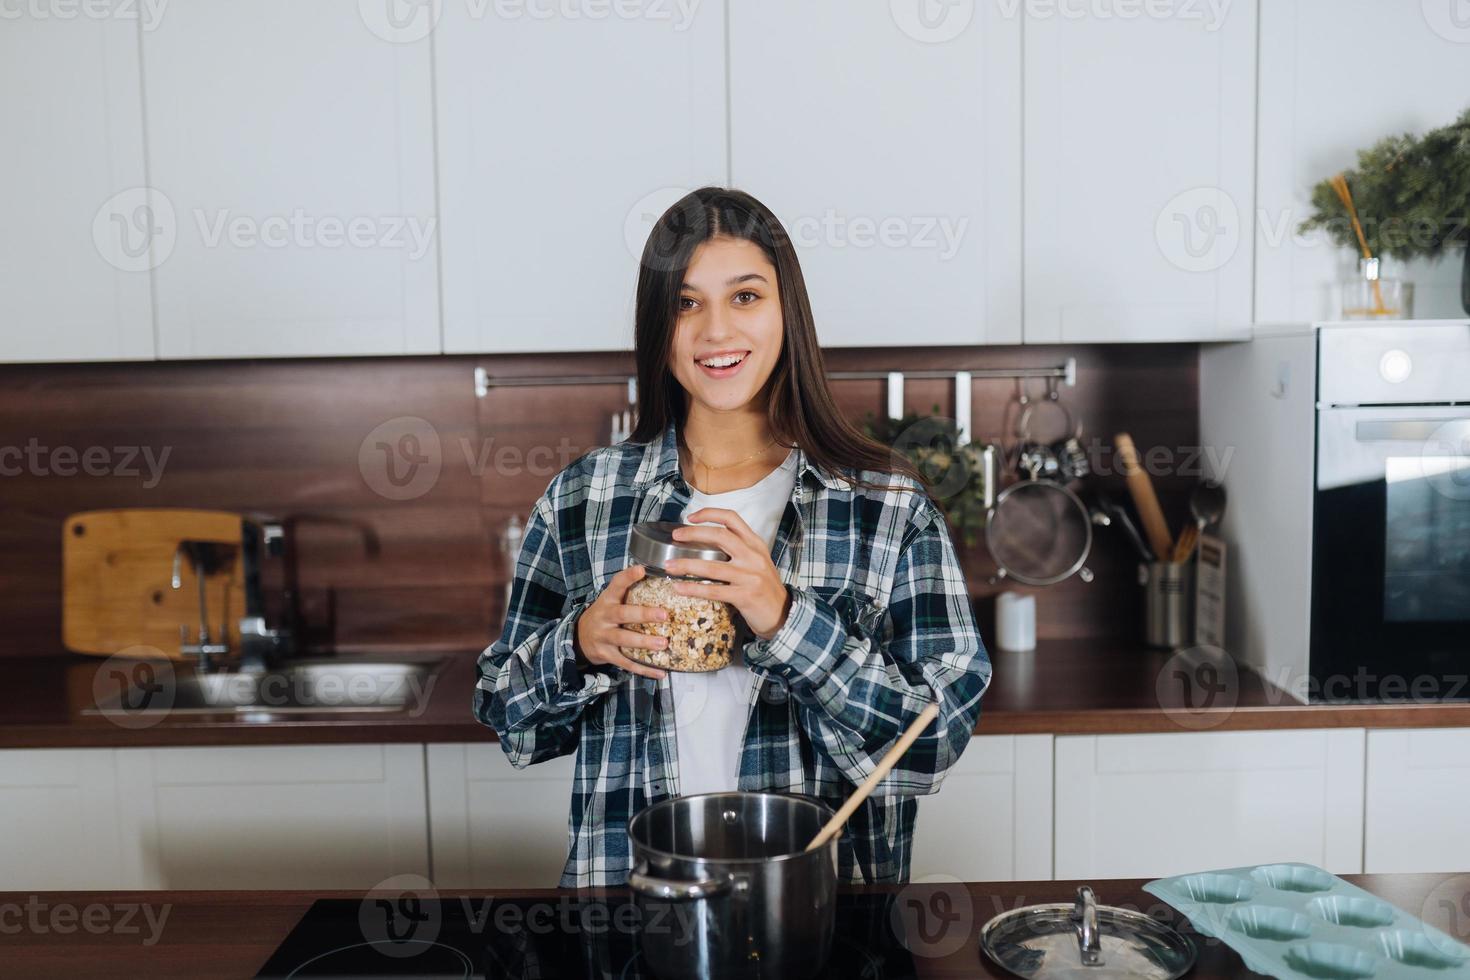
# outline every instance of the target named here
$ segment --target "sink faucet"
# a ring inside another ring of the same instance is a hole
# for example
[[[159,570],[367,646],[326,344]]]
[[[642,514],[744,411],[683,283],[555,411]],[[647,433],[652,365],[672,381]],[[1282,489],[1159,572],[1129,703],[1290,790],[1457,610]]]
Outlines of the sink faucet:
[[[269,669],[270,658],[282,648],[289,638],[289,632],[284,630],[267,629],[265,617],[258,615],[242,616],[239,621],[240,643],[240,656],[239,671],[247,673],[263,673]]]
[[[201,673],[215,669],[214,657],[227,655],[229,651],[227,630],[222,624],[219,643],[211,639],[207,608],[205,551],[213,546],[207,542],[181,541],[174,552],[170,583],[173,590],[181,590],[181,558],[184,553],[189,555],[198,586],[198,609],[199,617],[197,643],[188,642],[188,626],[180,624],[180,653],[194,655],[197,659],[197,668]]]

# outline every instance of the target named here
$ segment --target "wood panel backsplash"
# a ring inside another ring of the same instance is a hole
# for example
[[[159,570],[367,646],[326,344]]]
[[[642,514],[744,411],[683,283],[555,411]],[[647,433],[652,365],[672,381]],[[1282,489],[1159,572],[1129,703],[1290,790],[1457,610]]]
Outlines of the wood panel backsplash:
[[[498,629],[506,568],[500,537],[511,514],[524,515],[554,473],[585,450],[607,442],[611,414],[624,405],[619,387],[493,388],[483,400],[475,397],[472,379],[476,365],[496,375],[605,374],[632,370],[629,354],[289,360],[0,366],[0,655],[33,656],[60,653],[60,531],[72,512],[113,507],[201,507],[264,513],[290,521],[297,541],[301,613],[308,643],[315,648],[474,648],[490,642]],[[1088,483],[1124,493],[1111,456],[1111,434],[1126,428],[1165,474],[1156,481],[1166,512],[1176,529],[1185,515],[1185,494],[1198,474],[1197,348],[1191,345],[834,350],[827,357],[831,370],[1047,366],[1076,356],[1079,384],[1061,395],[1083,426],[1083,440],[1101,474]],[[1090,585],[1075,578],[1037,592],[1041,636],[1134,638],[1140,608],[1134,561],[1117,533],[1100,528],[1090,565],[1097,577]],[[999,439],[1016,385],[1011,381],[976,380],[973,386],[974,437]],[[856,419],[885,410],[882,382],[845,380],[834,385],[840,404]],[[905,391],[910,410],[953,412],[951,383],[910,380]],[[973,592],[983,599],[1002,588],[988,584],[993,568],[982,544],[962,551]],[[991,601],[978,602],[982,628],[991,633]],[[1044,395],[1043,382],[1030,382],[1032,397]]]

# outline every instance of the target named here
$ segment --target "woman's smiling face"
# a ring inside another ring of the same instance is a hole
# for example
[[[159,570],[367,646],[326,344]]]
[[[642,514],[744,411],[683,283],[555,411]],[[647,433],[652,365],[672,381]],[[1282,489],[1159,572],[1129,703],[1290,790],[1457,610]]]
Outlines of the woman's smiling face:
[[[684,277],[670,360],[674,377],[694,402],[714,411],[725,412],[742,409],[760,397],[782,351],[784,327],[775,268],[758,245],[742,238],[716,237],[701,244],[693,254]]]

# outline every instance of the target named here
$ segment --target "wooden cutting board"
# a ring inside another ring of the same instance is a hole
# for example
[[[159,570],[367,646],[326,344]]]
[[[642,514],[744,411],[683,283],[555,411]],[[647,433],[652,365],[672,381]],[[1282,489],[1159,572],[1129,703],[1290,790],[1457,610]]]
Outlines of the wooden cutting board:
[[[204,576],[211,641],[218,642],[223,625],[232,651],[239,648],[238,619],[244,614],[243,521],[240,514],[216,511],[158,508],[106,510],[75,513],[65,521],[62,533],[63,570],[62,637],[66,649],[82,654],[146,656],[193,659],[180,653],[180,625],[187,626],[190,642],[198,641],[198,582],[188,553],[179,556],[179,589],[172,588],[173,559],[181,541],[215,543],[220,568]]]

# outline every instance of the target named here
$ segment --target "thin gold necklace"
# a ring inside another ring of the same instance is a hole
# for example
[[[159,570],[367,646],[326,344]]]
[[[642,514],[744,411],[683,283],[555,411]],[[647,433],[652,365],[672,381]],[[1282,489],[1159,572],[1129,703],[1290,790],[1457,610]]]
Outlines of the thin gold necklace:
[[[733,462],[715,465],[704,462],[700,455],[685,441],[681,438],[684,448],[688,450],[695,463],[709,472],[713,472],[733,468],[758,457],[769,451],[778,442],[774,436],[769,442],[754,453]]]

